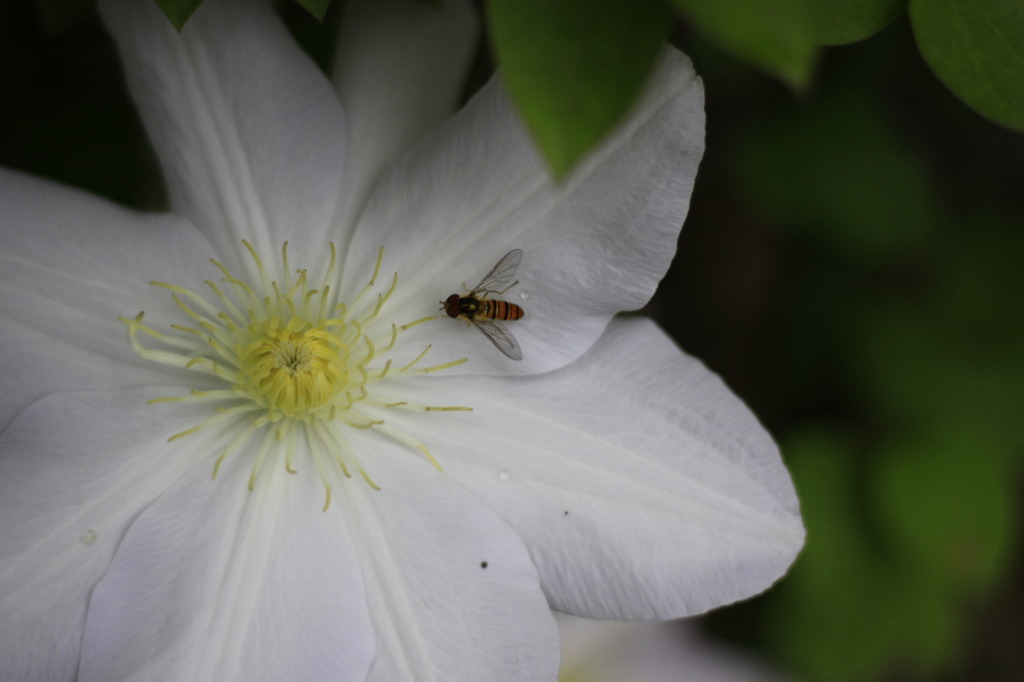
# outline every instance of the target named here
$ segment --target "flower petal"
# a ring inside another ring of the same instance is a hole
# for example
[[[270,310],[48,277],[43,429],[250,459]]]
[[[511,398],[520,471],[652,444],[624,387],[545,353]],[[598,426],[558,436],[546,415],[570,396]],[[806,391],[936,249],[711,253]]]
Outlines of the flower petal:
[[[555,613],[562,639],[563,675],[569,679],[593,682],[662,682],[686,680],[725,682],[785,682],[795,678],[767,665],[748,652],[716,640],[702,633],[697,624],[685,621],[665,622],[630,622],[586,619]]]
[[[279,464],[262,470],[251,493],[246,485],[252,458],[239,456],[226,461],[216,481],[210,481],[210,468],[197,466],[182,483],[156,501],[131,525],[109,571],[93,592],[86,625],[80,682],[155,680],[202,682],[310,680],[364,681],[374,654],[373,637],[357,563],[338,508],[321,512],[319,479],[306,473],[290,477]]]
[[[446,0],[435,4],[412,0],[363,0],[347,3],[338,43],[333,80],[346,114],[347,130],[346,182],[342,190],[343,198],[339,203],[339,225],[351,226],[364,205],[370,189],[383,170],[409,149],[426,131],[442,122],[455,110],[477,39],[479,23],[473,10],[465,0]]]
[[[362,450],[372,448],[373,458],[366,463],[382,489],[377,492],[358,482],[338,495],[361,561],[379,651],[368,681],[416,680],[420,682],[556,680],[559,660],[557,628],[541,591],[537,574],[520,539],[490,510],[448,478],[421,461],[366,436]]]
[[[0,586],[0,667],[4,678],[21,682],[74,680],[78,669],[79,652],[90,592],[106,571],[130,521],[197,461],[165,441],[166,431],[184,428],[174,416],[154,422],[155,408],[144,404],[151,391],[58,393],[43,398],[24,409],[0,436]]]
[[[506,327],[519,338],[525,357],[519,364],[507,360],[460,324],[424,325],[409,336],[434,340],[451,358],[470,357],[465,372],[531,373],[555,369],[573,360],[593,344],[615,312],[643,306],[670,264],[703,148],[704,119],[702,87],[686,57],[669,49],[631,117],[562,184],[554,183],[496,78],[460,112],[414,151],[378,185],[357,229],[349,257],[352,289],[364,284],[367,266],[359,262],[383,243],[388,267],[400,271],[404,283],[389,306],[407,305],[412,319],[437,309],[437,298],[461,292],[460,281],[472,287],[504,253],[520,247],[525,254],[516,276],[520,284],[505,297],[524,306],[526,318]]]
[[[0,300],[0,376],[4,376],[4,390],[0,395],[0,429],[35,398],[59,390],[99,389],[168,383],[172,374],[165,367],[141,360],[130,348],[125,325],[117,317],[133,318],[141,311],[176,320],[180,314],[169,294],[160,294],[148,282],[206,278],[210,245],[188,222],[171,216],[151,216],[129,211],[100,198],[29,176],[0,168],[0,280],[4,293]]]
[[[261,254],[275,254],[289,238],[296,263],[318,263],[329,234],[341,180],[344,149],[343,118],[337,98],[326,78],[293,41],[266,1],[209,0],[200,6],[179,35],[153,2],[113,0],[102,3],[103,16],[120,48],[128,83],[165,173],[173,209],[191,219],[206,234],[231,269],[249,266],[237,259],[241,239],[249,239]]]
[[[483,377],[439,378],[430,389],[432,404],[470,405],[475,411],[449,413],[448,423],[432,435],[429,444],[448,474],[473,490],[525,539],[553,609],[596,618],[669,618],[690,615],[761,592],[784,573],[803,543],[804,532],[792,483],[773,442],[746,407],[698,361],[682,354],[649,320],[614,321],[597,345],[577,362],[556,373],[510,381]]]

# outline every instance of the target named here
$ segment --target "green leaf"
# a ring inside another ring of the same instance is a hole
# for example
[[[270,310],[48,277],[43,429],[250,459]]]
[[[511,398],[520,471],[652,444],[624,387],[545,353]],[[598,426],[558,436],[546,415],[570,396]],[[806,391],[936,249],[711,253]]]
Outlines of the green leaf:
[[[1002,452],[1003,444],[982,431],[952,419],[926,423],[903,438],[894,439],[881,449],[875,464],[870,470],[872,502],[887,533],[893,537],[889,546],[913,567],[918,576],[930,572],[946,584],[953,593],[965,598],[980,598],[1011,565],[1013,540],[1019,527],[1013,473],[1019,463]]]
[[[884,28],[906,8],[907,0],[811,0],[814,13],[814,39],[817,44],[826,45],[836,45],[854,42],[870,36]]]
[[[864,453],[853,444],[864,436],[852,437],[834,429],[808,426],[787,437],[782,449],[797,486],[807,530],[807,545],[790,573],[771,596],[777,603],[766,614],[768,639],[791,667],[817,682],[858,682],[871,679],[937,679],[952,665],[964,636],[966,616],[1008,570],[1021,511],[1014,497],[1014,466],[991,454],[990,442],[946,419],[929,431],[890,439]]]
[[[157,4],[171,22],[180,33],[194,11],[199,7],[203,0],[156,0]]]
[[[788,666],[819,682],[848,682],[880,678],[900,638],[891,606],[897,594],[884,556],[876,547],[863,520],[857,482],[861,476],[859,459],[847,435],[819,427],[807,427],[786,439],[782,449],[799,493],[802,514],[808,531],[807,544],[790,573],[772,595],[785,601],[766,613],[768,637]]]
[[[562,177],[624,115],[639,92],[658,55],[670,25],[670,15],[658,0],[489,0],[488,21],[493,44],[507,88],[555,176]]]
[[[809,81],[816,54],[813,35],[817,12],[813,7],[813,0],[706,0],[669,0],[707,38],[746,63],[779,78],[795,90],[802,90]]]
[[[294,0],[316,18],[318,21],[323,22],[327,11],[332,1],[333,0]]]
[[[1018,0],[910,0],[910,16],[916,41],[923,57],[940,80],[958,97],[980,114],[1008,128],[1024,132],[1024,4]]]

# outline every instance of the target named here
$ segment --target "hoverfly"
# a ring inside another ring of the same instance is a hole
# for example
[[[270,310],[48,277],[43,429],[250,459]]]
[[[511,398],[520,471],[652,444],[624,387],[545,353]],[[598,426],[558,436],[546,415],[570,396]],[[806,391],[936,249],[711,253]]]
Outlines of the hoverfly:
[[[522,360],[522,350],[514,336],[508,331],[497,325],[494,321],[514,321],[524,317],[525,312],[519,305],[498,299],[488,298],[490,294],[502,295],[519,282],[508,283],[514,275],[520,263],[523,253],[521,249],[515,249],[503,256],[475,287],[464,296],[452,293],[442,304],[442,308],[450,318],[461,318],[474,325],[490,340],[497,349],[512,360]]]

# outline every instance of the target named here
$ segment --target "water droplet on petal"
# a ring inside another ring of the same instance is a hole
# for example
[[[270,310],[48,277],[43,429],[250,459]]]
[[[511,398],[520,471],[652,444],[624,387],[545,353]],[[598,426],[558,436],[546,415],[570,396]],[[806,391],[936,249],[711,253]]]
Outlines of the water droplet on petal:
[[[97,533],[91,529],[87,529],[82,532],[79,539],[83,544],[87,545],[91,545],[96,542],[97,537]]]
[[[530,292],[523,290],[519,292],[519,296],[522,301],[528,301],[532,298]]]
[[[498,478],[502,481],[507,481],[511,479],[511,473],[506,470],[502,470],[498,472]]]

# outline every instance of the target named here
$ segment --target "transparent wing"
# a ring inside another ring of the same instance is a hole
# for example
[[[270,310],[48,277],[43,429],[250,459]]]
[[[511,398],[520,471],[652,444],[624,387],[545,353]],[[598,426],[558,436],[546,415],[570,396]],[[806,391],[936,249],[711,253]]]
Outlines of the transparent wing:
[[[472,295],[483,295],[487,293],[502,293],[512,286],[509,283],[513,278],[522,258],[523,253],[522,249],[514,249],[501,258],[495,265],[472,291]]]
[[[512,333],[499,326],[490,320],[484,319],[473,319],[472,322],[492,343],[498,350],[511,359],[517,361],[522,359],[523,355],[522,350]]]

